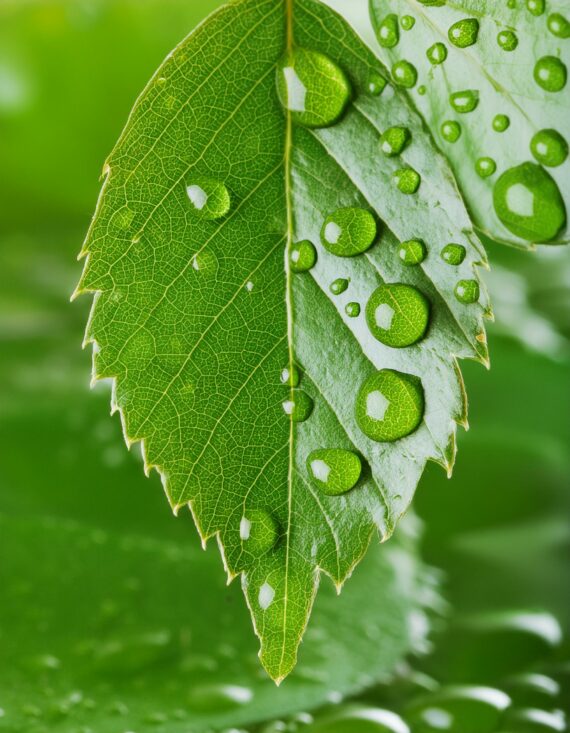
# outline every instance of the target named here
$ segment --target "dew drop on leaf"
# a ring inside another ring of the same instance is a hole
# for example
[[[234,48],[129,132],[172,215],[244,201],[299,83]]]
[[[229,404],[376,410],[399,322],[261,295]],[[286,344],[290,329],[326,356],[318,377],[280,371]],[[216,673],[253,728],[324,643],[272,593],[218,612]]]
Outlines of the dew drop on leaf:
[[[419,264],[424,261],[427,255],[427,251],[424,241],[417,239],[412,239],[401,243],[398,254],[401,261],[407,266],[414,266]]]
[[[495,173],[497,167],[495,162],[492,158],[488,157],[482,157],[478,158],[475,164],[475,169],[480,178],[485,178],[489,177]]]
[[[400,154],[407,146],[411,139],[410,131],[404,127],[395,126],[387,129],[380,137],[380,147],[382,151],[386,156],[391,157]]]
[[[278,65],[277,74],[277,90],[282,106],[289,111],[294,122],[310,128],[326,127],[335,123],[343,113],[351,97],[351,87],[346,75],[331,59],[323,54],[302,48],[298,48],[285,56]]]
[[[411,30],[414,26],[416,21],[414,17],[410,15],[404,15],[401,19],[400,23],[403,30],[407,31]]]
[[[395,84],[408,89],[413,88],[417,82],[417,70],[413,64],[406,60],[399,60],[392,67],[392,78]]]
[[[219,711],[228,710],[247,704],[253,699],[253,691],[249,688],[235,685],[213,684],[201,684],[193,686],[188,695],[188,706],[194,711],[202,713],[214,713]]]
[[[518,44],[518,38],[516,34],[512,31],[508,30],[503,30],[498,33],[497,38],[497,42],[500,48],[507,52],[512,52],[517,48]]]
[[[493,129],[497,132],[504,132],[509,128],[510,124],[510,120],[508,116],[503,114],[497,114],[493,119],[492,125]]]
[[[479,21],[474,18],[466,18],[455,23],[448,29],[448,38],[452,44],[459,48],[466,48],[475,44],[477,41],[479,30]]]
[[[339,295],[346,291],[349,287],[349,283],[348,279],[344,278],[338,278],[331,283],[330,288],[331,293],[335,295]]]
[[[276,521],[270,513],[261,509],[253,509],[245,512],[240,522],[239,529],[239,533],[243,548],[255,556],[258,557],[264,554],[274,547],[277,541],[279,533],[278,525]]]
[[[300,382],[301,376],[300,371],[297,366],[293,365],[292,367],[286,367],[282,370],[281,375],[281,383],[294,387],[298,386]]]
[[[450,103],[454,110],[460,113],[469,113],[477,108],[479,101],[479,93],[475,90],[464,90],[450,94]]]
[[[448,264],[454,266],[459,266],[465,260],[466,254],[466,248],[462,245],[455,243],[449,243],[441,250],[441,258]]]
[[[369,94],[373,96],[380,96],[384,90],[387,85],[387,82],[385,78],[377,72],[372,72],[368,78],[366,87]]]
[[[311,478],[326,495],[338,495],[343,494],[352,489],[357,483],[360,477],[362,469],[362,463],[358,455],[351,451],[340,449],[322,449],[311,452],[307,459],[307,465]]]
[[[308,271],[314,266],[317,260],[317,253],[314,245],[309,240],[303,240],[303,241],[293,244],[290,251],[290,260],[291,268],[294,272],[299,273]]]
[[[345,310],[348,317],[354,318],[359,316],[361,311],[361,305],[357,302],[351,302],[346,305]]]
[[[398,16],[394,14],[389,14],[381,21],[377,29],[377,38],[380,45],[386,48],[393,48],[399,43],[399,35]]]
[[[564,203],[556,182],[542,167],[530,162],[526,162],[504,172],[495,183],[493,197],[495,212],[502,223],[510,232],[523,239],[533,242],[547,242],[555,238],[566,224],[566,212]]]
[[[526,5],[529,12],[533,15],[538,17],[544,13],[545,9],[545,0],[527,0]]]
[[[480,296],[480,287],[478,281],[472,279],[470,280],[461,280],[456,284],[454,292],[458,301],[464,304],[471,304],[477,302]]]
[[[567,80],[567,69],[564,63],[558,58],[554,56],[544,56],[537,61],[534,70],[534,78],[538,86],[546,91],[555,93],[560,91],[565,87]]]
[[[461,125],[456,121],[452,120],[448,120],[443,123],[441,127],[441,132],[442,136],[447,142],[454,143],[460,138],[462,131]]]
[[[273,601],[275,596],[275,590],[270,584],[266,582],[260,588],[258,595],[258,602],[262,610],[267,610]]]
[[[308,419],[312,412],[314,405],[312,398],[305,392],[301,390],[295,390],[289,399],[282,403],[283,409],[286,414],[291,417],[293,422],[302,422]]]
[[[367,437],[378,442],[394,442],[414,432],[421,423],[424,413],[424,394],[420,379],[415,376],[386,369],[371,375],[364,383],[359,392],[356,402],[356,419],[360,428]]]
[[[422,96],[426,94],[427,90],[427,87],[424,85],[420,85],[418,88],[418,94]]]
[[[230,195],[228,190],[224,183],[210,178],[199,178],[189,181],[186,185],[186,191],[192,213],[198,217],[207,220],[215,220],[223,217],[227,215],[230,209],[231,203]]]
[[[530,147],[533,157],[540,163],[548,167],[556,167],[564,163],[568,156],[568,144],[562,135],[555,130],[551,129],[544,129],[536,133],[532,138]]]
[[[408,718],[412,724],[414,730],[429,731],[447,730],[452,731],[477,731],[477,733],[491,733],[502,729],[501,724],[504,712],[512,702],[503,691],[494,688],[479,686],[457,686],[442,689],[420,699],[411,705]]]
[[[429,61],[432,65],[438,65],[442,63],[446,60],[448,53],[447,48],[444,43],[440,42],[436,42],[431,46],[427,49],[426,54]]]
[[[398,189],[403,193],[408,195],[416,193],[419,188],[421,181],[421,177],[414,169],[408,168],[404,168],[396,171],[393,175],[394,180]]]
[[[375,241],[378,228],[375,218],[369,211],[359,208],[344,208],[338,210],[326,219],[321,232],[322,243],[327,250],[333,254],[343,257],[351,257],[367,251]]]
[[[205,250],[198,253],[192,258],[191,263],[193,269],[202,275],[212,276],[217,272],[218,266],[218,261],[216,255],[212,252],[208,250]]]
[[[406,284],[383,284],[376,289],[368,301],[366,308],[366,318],[370,331],[377,340],[390,347],[399,348],[410,346],[416,343],[424,337],[429,323],[430,305],[426,297],[414,287]]]
[[[570,37],[570,23],[564,16],[559,13],[553,13],[548,16],[547,25],[548,29],[553,35],[559,38],[566,39]]]

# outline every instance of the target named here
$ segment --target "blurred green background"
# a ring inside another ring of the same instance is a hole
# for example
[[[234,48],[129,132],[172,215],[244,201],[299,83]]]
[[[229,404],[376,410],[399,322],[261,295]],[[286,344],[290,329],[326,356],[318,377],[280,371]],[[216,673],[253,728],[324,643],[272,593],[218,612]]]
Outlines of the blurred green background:
[[[302,649],[300,670],[278,691],[265,679],[255,657],[257,647],[237,584],[227,590],[215,547],[201,554],[189,516],[173,519],[156,475],[145,480],[140,459],[124,449],[118,418],[108,418],[108,385],[89,392],[90,354],[80,348],[90,300],[68,303],[82,266],[75,261],[98,196],[100,172],[136,97],[167,52],[220,2],[213,0],[0,0],[0,731],[182,731],[261,726],[276,733],[302,727],[340,733],[403,731],[390,717],[359,716],[362,709],[397,711],[415,731],[565,730],[560,710],[570,708],[570,658],[565,638],[570,626],[570,252],[550,247],[529,255],[488,243],[493,271],[488,277],[498,322],[490,326],[491,372],[469,362],[463,366],[471,404],[469,434],[460,434],[458,466],[452,482],[431,464],[419,488],[416,509],[423,526],[420,556],[438,572],[419,568],[415,520],[388,551],[381,547],[348,585],[340,602],[325,594],[314,618],[315,629]],[[450,690],[449,685],[483,685],[509,692],[512,703],[505,712],[501,704]],[[377,584],[381,607],[364,610],[371,581]],[[338,629],[353,628],[344,645],[333,637]],[[413,588],[402,583],[407,572],[415,573]],[[320,707],[315,723],[306,712]],[[411,624],[402,631],[403,610]]]

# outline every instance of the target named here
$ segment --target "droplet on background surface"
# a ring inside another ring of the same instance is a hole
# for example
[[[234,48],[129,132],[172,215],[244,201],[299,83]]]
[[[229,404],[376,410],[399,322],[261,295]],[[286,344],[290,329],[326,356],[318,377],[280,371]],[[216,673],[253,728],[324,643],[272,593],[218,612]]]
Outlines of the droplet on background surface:
[[[464,262],[466,255],[466,248],[462,245],[454,243],[450,243],[442,249],[441,254],[442,259],[447,263],[453,266],[458,266]]]
[[[404,15],[401,19],[400,23],[403,30],[407,31],[411,30],[414,26],[416,22],[415,18],[410,15]]]
[[[291,397],[281,404],[286,415],[290,416],[293,422],[303,422],[309,418],[312,412],[314,405],[312,398],[305,392],[301,390],[294,390]]]
[[[550,32],[555,36],[562,39],[570,38],[570,23],[561,13],[553,13],[548,16],[547,22],[547,26]]]
[[[562,135],[555,130],[551,129],[544,129],[536,133],[532,138],[530,148],[534,158],[540,163],[548,167],[556,167],[564,163],[568,156],[568,144]]]
[[[293,244],[290,251],[290,258],[291,268],[294,272],[299,273],[309,271],[316,264],[317,258],[317,253],[313,244],[307,240],[303,240],[303,241]]]
[[[326,495],[338,495],[343,494],[354,488],[360,477],[362,469],[361,458],[354,452],[342,449],[320,449],[310,453],[307,459],[307,467],[313,480]]]
[[[436,42],[431,46],[427,49],[426,54],[428,59],[432,65],[438,65],[442,63],[446,60],[448,53],[447,48],[444,43],[440,42]]]
[[[389,157],[395,156],[401,153],[408,145],[411,139],[410,131],[407,128],[398,126],[387,128],[380,138],[380,147],[383,153]]]
[[[386,79],[377,72],[372,72],[369,76],[367,82],[367,90],[370,95],[375,96],[380,96],[384,90],[388,83]]]
[[[343,257],[350,257],[361,254],[369,249],[376,239],[378,228],[375,218],[369,211],[359,208],[344,208],[338,210],[326,219],[321,232],[322,243],[328,251],[335,255]]]
[[[461,280],[456,284],[454,292],[458,301],[464,304],[472,304],[478,302],[480,295],[480,286],[477,280],[470,279],[472,280]]]
[[[404,168],[398,170],[392,175],[398,189],[403,193],[408,195],[416,193],[420,186],[421,182],[421,177],[414,169],[408,168]]]
[[[541,15],[545,12],[545,0],[527,0],[526,5],[528,11],[533,15],[537,17]]]
[[[197,712],[206,713],[214,713],[219,711],[228,710],[248,704],[253,698],[253,692],[250,688],[235,685],[213,684],[201,684],[193,686],[190,691],[188,697],[188,704],[191,709]]]
[[[408,89],[413,88],[417,82],[417,71],[414,65],[406,60],[399,60],[392,67],[392,78],[395,84]]]
[[[518,38],[514,32],[509,30],[503,30],[498,33],[497,38],[497,43],[504,51],[508,52],[512,52],[517,48],[518,44]]]
[[[382,343],[393,348],[401,348],[413,345],[423,338],[426,332],[429,321],[430,305],[426,297],[414,287],[406,284],[383,284],[375,290],[370,298],[366,307],[366,317],[369,328],[374,337]]]
[[[535,82],[545,91],[554,93],[559,92],[565,87],[567,80],[567,69],[564,63],[558,57],[552,56],[545,56],[537,61],[533,71]]]
[[[345,311],[348,317],[355,318],[359,316],[361,311],[361,305],[357,302],[350,302],[345,306]]]
[[[448,38],[452,44],[459,48],[466,48],[475,44],[477,41],[479,30],[479,21],[474,18],[466,18],[455,23],[448,29]]]
[[[410,729],[404,720],[394,712],[377,707],[357,707],[348,705],[338,707],[322,721],[317,720],[315,724],[305,729],[306,733],[410,733]]]
[[[503,114],[497,114],[493,119],[492,126],[495,131],[501,133],[505,131],[509,128],[510,124],[510,120],[508,116]]]
[[[278,539],[279,531],[277,522],[269,512],[261,509],[252,509],[245,512],[240,522],[239,531],[241,541],[245,550],[258,557],[266,553],[274,547]]]
[[[479,92],[476,90],[464,90],[450,94],[450,103],[454,110],[462,114],[468,113],[473,111],[477,108],[479,101]]]
[[[456,121],[452,120],[448,120],[443,123],[441,127],[441,132],[442,136],[447,142],[454,143],[460,138],[462,131],[461,125]]]
[[[231,200],[229,192],[224,183],[210,178],[203,177],[191,180],[186,185],[186,192],[189,200],[192,213],[198,217],[205,220],[215,220],[224,217],[229,213],[231,205]]]
[[[377,29],[377,38],[380,45],[386,48],[393,48],[399,43],[399,35],[398,16],[394,14],[389,14],[382,20]]]
[[[475,169],[480,178],[485,178],[492,176],[496,171],[496,163],[492,158],[488,157],[482,157],[478,158],[475,164]]]
[[[419,264],[424,261],[427,255],[427,249],[425,243],[421,240],[417,239],[413,239],[401,243],[398,254],[401,261],[407,266],[414,266]]]
[[[488,687],[462,686],[444,688],[424,697],[410,707],[409,718],[414,730],[428,731],[447,730],[459,733],[493,733],[501,728],[502,716],[512,701],[502,690]],[[446,723],[447,727],[438,727]]]
[[[349,280],[345,278],[339,278],[331,283],[330,288],[331,293],[335,295],[340,295],[348,289],[349,285]]]

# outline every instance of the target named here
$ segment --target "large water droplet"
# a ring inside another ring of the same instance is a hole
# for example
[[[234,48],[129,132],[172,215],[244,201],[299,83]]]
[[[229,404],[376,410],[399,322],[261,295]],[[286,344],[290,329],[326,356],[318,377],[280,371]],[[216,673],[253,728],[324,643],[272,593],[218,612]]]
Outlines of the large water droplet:
[[[443,123],[441,127],[441,132],[442,136],[447,142],[454,143],[460,138],[462,132],[461,125],[456,121],[452,120],[448,120]]]
[[[421,181],[420,175],[414,169],[408,168],[403,168],[394,172],[393,177],[397,187],[403,194],[415,194],[419,188]]]
[[[247,704],[253,699],[253,693],[251,689],[244,687],[235,685],[213,684],[199,684],[192,688],[188,696],[188,704],[191,709],[197,712],[206,713],[212,713],[227,710]]]
[[[209,178],[202,177],[189,181],[186,186],[186,191],[192,212],[200,218],[207,220],[215,220],[223,217],[227,215],[230,209],[231,201],[229,192],[226,186],[222,182]]]
[[[479,100],[479,92],[476,90],[464,90],[450,94],[450,103],[454,110],[461,114],[472,112],[478,106]]]
[[[324,720],[318,721],[315,726],[310,728],[310,733],[410,733],[409,727],[400,716],[391,711],[374,707],[358,707],[348,705],[337,708],[333,713],[329,713]]]
[[[503,114],[497,114],[493,119],[492,125],[493,129],[497,132],[504,132],[509,128],[510,124],[510,120],[508,116]]]
[[[343,494],[352,489],[357,483],[360,477],[362,468],[361,460],[358,455],[351,451],[339,449],[322,449],[311,452],[307,459],[308,470],[312,478],[325,494],[332,495],[338,495]]]
[[[424,261],[427,255],[427,251],[424,241],[417,239],[413,239],[401,243],[400,248],[398,253],[400,258],[404,265],[409,266],[414,266],[419,264]]]
[[[267,511],[260,509],[251,509],[246,511],[240,522],[239,531],[241,541],[245,550],[258,557],[264,554],[274,547],[277,541],[279,532],[278,525],[273,516]]]
[[[392,80],[398,85],[405,88],[413,88],[417,81],[417,71],[414,65],[406,60],[399,60],[392,67]]]
[[[291,268],[295,273],[305,272],[311,269],[315,264],[317,260],[317,253],[313,244],[308,239],[300,242],[293,244],[290,251],[290,258]]]
[[[297,366],[293,365],[284,368],[281,373],[281,382],[288,385],[293,387],[297,387],[300,383],[301,375],[300,371]]]
[[[531,14],[535,16],[539,16],[543,14],[545,10],[545,0],[527,0],[526,5],[528,10]]]
[[[492,158],[488,157],[482,157],[478,158],[475,164],[475,169],[477,173],[481,178],[485,178],[489,177],[495,173],[497,167],[495,162]]]
[[[553,13],[548,16],[547,24],[549,31],[558,38],[566,39],[570,37],[570,23],[564,16],[559,13]]]
[[[498,33],[497,38],[497,43],[504,51],[508,52],[512,52],[517,48],[518,44],[518,38],[516,34],[512,31],[508,30],[503,30]]]
[[[420,699],[417,703],[412,704],[410,711],[410,719],[414,726],[414,730],[429,731],[446,730],[464,733],[492,733],[501,728],[500,723],[503,714],[510,704],[510,698],[502,691],[494,688],[469,686],[459,686],[446,688]]]
[[[478,301],[480,296],[480,286],[477,280],[461,280],[456,284],[454,292],[457,300],[464,304],[472,304]]]
[[[448,53],[447,48],[443,42],[437,42],[427,49],[426,54],[428,59],[432,65],[438,65],[442,63],[446,60]]]
[[[344,208],[338,210],[326,219],[321,232],[322,243],[330,253],[343,257],[351,257],[367,251],[375,241],[377,234],[377,224],[373,215],[368,210],[357,208]]]
[[[389,14],[382,20],[377,29],[377,38],[380,45],[387,48],[393,48],[399,43],[399,34],[398,17],[394,14]]]
[[[401,19],[400,23],[403,30],[407,31],[411,30],[414,26],[416,22],[415,18],[410,15],[404,15]]]
[[[448,29],[448,38],[452,44],[459,48],[466,48],[476,43],[479,31],[479,21],[474,18],[466,18],[455,23]]]
[[[350,99],[351,93],[350,83],[342,70],[328,57],[320,53],[301,48],[297,48],[283,58],[278,67],[277,76],[277,87],[279,98],[282,104],[291,114],[292,119],[297,123],[304,126],[314,128],[330,126],[337,121],[344,111]]]
[[[523,239],[533,242],[547,242],[555,238],[566,224],[566,212],[564,203],[556,182],[543,168],[533,163],[526,162],[504,172],[495,183],[493,197],[495,212],[502,223],[510,232]]]
[[[407,146],[411,140],[411,136],[409,131],[406,127],[395,126],[387,129],[380,137],[380,147],[382,151],[386,156],[391,157],[400,154]]]
[[[430,306],[428,301],[422,293],[413,286],[402,284],[384,284],[377,288],[370,298],[366,307],[366,319],[371,332],[381,343],[396,348],[403,348],[416,343],[424,337],[429,322]]]
[[[422,421],[424,413],[424,392],[419,377],[390,370],[382,370],[369,377],[360,389],[356,402],[356,419],[360,428],[367,437],[378,442],[392,442],[407,436],[416,430]]]
[[[564,163],[568,155],[568,144],[562,135],[555,130],[551,129],[545,129],[536,133],[532,138],[530,148],[535,159],[540,163],[549,167],[556,167]]]
[[[455,243],[451,243],[442,248],[441,255],[442,259],[447,263],[453,266],[459,266],[465,260],[466,254],[466,248],[462,245]]]
[[[555,93],[560,91],[565,87],[567,80],[567,70],[565,64],[558,58],[554,56],[545,56],[538,60],[534,68],[534,79],[539,86],[546,91]]]
[[[283,409],[286,414],[291,417],[293,422],[302,422],[308,419],[312,412],[314,405],[312,398],[305,392],[301,390],[294,390],[291,397],[282,404]]]

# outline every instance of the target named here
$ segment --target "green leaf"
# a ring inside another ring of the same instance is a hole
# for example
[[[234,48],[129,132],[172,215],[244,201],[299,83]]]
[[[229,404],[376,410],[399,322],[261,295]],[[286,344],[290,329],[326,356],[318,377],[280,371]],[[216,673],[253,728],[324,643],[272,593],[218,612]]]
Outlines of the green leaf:
[[[280,680],[292,670],[322,572],[340,588],[364,554],[376,531],[386,540],[408,506],[428,458],[452,470],[457,422],[466,422],[466,401],[456,357],[488,360],[482,320],[490,309],[473,268],[486,260],[447,165],[405,97],[388,87],[379,98],[384,73],[374,56],[340,17],[316,0],[243,0],[220,9],[173,51],[143,92],[105,169],[106,182],[83,252],[88,258],[78,292],[96,292],[85,342],[94,344],[94,379],[114,379],[113,408],[120,412],[127,443],[142,442],[146,468],[159,470],[172,508],[190,507],[203,541],[217,536],[229,579],[239,575],[261,644],[261,661],[273,679]],[[400,283],[417,293],[414,316],[429,313],[428,329],[406,329],[387,302],[377,325],[388,332],[392,315],[402,348],[389,347],[381,333],[371,335],[364,310],[372,293],[384,283]],[[380,149],[380,135],[394,125],[407,128],[410,140],[399,156],[386,156]],[[339,478],[337,450],[353,453],[360,463],[360,478],[352,490]],[[419,266],[409,267],[399,258],[400,242],[422,241],[429,255]],[[440,258],[440,250],[452,241],[465,247],[465,261],[454,267]],[[312,453],[327,450],[336,467]],[[322,491],[332,470],[330,491]]]
[[[570,18],[568,4],[563,0],[553,0],[529,8],[526,2],[501,2],[483,3],[478,0],[449,0],[445,3],[418,3],[411,0],[393,0],[388,11],[385,0],[370,0],[371,15],[378,39],[374,45],[387,65],[391,68],[405,60],[417,70],[417,86],[407,91],[432,131],[435,140],[450,161],[477,228],[493,239],[524,247],[537,243],[568,243],[566,210],[570,199],[568,144],[570,137],[570,102],[566,78],[570,55],[568,36],[564,31]],[[409,31],[400,30],[398,43],[389,46],[380,33],[388,12],[390,18],[411,13],[416,22]],[[362,32],[371,43],[372,33],[361,20]]]

